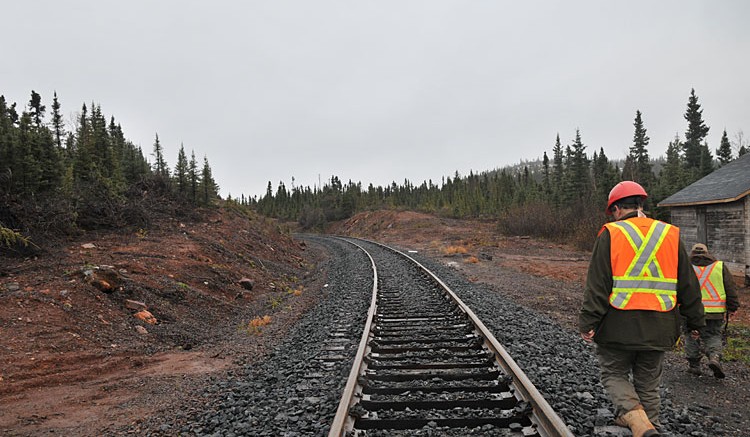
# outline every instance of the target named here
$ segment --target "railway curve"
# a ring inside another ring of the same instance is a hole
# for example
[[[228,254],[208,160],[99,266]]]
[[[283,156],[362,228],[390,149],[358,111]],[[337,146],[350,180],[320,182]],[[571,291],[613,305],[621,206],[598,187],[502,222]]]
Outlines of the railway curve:
[[[571,432],[511,357],[477,317],[441,279],[407,254],[375,242],[344,238],[365,252],[371,261],[373,276],[372,302],[362,338],[341,400],[329,436],[384,436],[413,435],[416,429],[436,435],[474,435],[573,436]]]

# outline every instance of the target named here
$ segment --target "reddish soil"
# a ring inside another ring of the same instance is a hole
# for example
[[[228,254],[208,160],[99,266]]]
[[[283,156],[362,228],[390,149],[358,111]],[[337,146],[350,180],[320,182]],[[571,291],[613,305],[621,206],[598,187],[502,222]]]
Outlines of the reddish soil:
[[[101,435],[141,421],[143,417],[160,409],[179,408],[179,402],[212,373],[225,371],[260,357],[303,312],[317,301],[316,286],[322,279],[314,270],[321,255],[291,238],[291,234],[271,221],[223,209],[206,212],[197,220],[166,220],[149,231],[89,234],[30,259],[0,258],[0,432],[4,435],[37,435],[45,432],[72,435]],[[491,222],[449,220],[411,212],[381,211],[361,214],[333,227],[331,233],[361,236],[410,248],[454,264],[469,280],[493,284],[497,269],[503,267],[583,285],[590,254],[562,245],[522,238],[501,237]],[[566,328],[574,330],[582,292],[544,297],[515,293],[512,298],[559,321]],[[686,380],[673,390],[682,397],[701,399]],[[142,302],[157,321],[153,325],[134,316],[142,309],[130,301]],[[746,366],[733,363],[742,379],[736,382],[744,385],[749,378]],[[270,323],[253,328],[250,320],[270,315]],[[739,311],[735,323],[750,324],[746,311]],[[238,282],[247,277],[254,286],[246,291]],[[749,303],[750,292],[744,287],[740,299]]]
[[[100,435],[104,429],[131,424],[160,406],[165,408],[176,401],[175,390],[194,383],[207,373],[221,371],[259,354],[317,298],[305,290],[302,281],[309,269],[305,247],[271,221],[222,209],[207,212],[197,221],[166,220],[148,231],[89,234],[30,259],[0,257],[0,430],[2,435],[36,435],[46,431],[72,435]],[[153,325],[134,316],[144,308],[130,301],[141,302],[157,321]],[[253,318],[271,315],[270,324],[255,328],[248,326]],[[238,282],[245,277],[253,284],[252,290],[244,289]]]

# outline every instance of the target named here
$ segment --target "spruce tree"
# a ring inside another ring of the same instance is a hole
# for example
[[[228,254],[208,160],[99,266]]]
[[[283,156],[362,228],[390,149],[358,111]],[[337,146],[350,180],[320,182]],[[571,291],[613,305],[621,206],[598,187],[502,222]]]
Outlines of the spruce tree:
[[[200,183],[197,167],[197,162],[194,150],[191,153],[191,157],[188,168],[189,189],[189,197],[192,203],[197,203],[198,184]]]
[[[740,129],[735,135],[734,141],[730,141],[733,151],[736,151],[737,155],[735,156],[738,158],[748,152],[748,148],[744,139],[744,132]]]
[[[720,142],[720,147],[716,151],[716,155],[719,162],[719,166],[723,166],[732,161],[732,150],[731,145],[728,139],[726,129],[724,129]]]
[[[634,128],[633,144],[630,148],[628,158],[626,162],[633,166],[631,171],[627,172],[623,168],[623,174],[629,176],[634,181],[640,184],[649,192],[652,186],[654,177],[649,155],[647,149],[650,139],[644,126],[641,112],[637,110],[634,122]]]
[[[542,163],[543,167],[543,183],[542,181],[543,191],[545,196],[545,200],[550,200],[551,195],[552,191],[551,187],[550,170],[550,161],[546,152],[546,150],[543,155],[543,159]]]
[[[702,110],[694,89],[691,89],[691,93],[689,99],[686,112],[683,116],[688,123],[688,128],[685,134],[685,141],[683,145],[684,156],[686,169],[692,178],[691,182],[698,179],[701,174],[702,160],[705,160],[705,156],[702,158],[703,150],[702,151],[703,141],[709,131],[709,127],[705,125],[702,115]]]
[[[0,95],[0,187],[4,192],[9,193],[13,191],[13,170],[16,164],[15,151],[16,146],[14,138],[16,134],[16,129],[13,123],[9,107],[4,96]]]
[[[201,177],[201,193],[202,197],[201,200],[204,205],[209,205],[214,199],[218,198],[218,186],[213,178],[211,169],[207,157],[204,155],[204,162]],[[270,188],[270,181],[269,183],[269,190]]]
[[[563,163],[564,155],[560,140],[559,132],[558,132],[553,150],[553,163],[552,172],[553,190],[552,195],[554,204],[558,206],[562,203],[562,190],[564,178],[564,167]]]
[[[60,185],[62,169],[58,151],[55,147],[53,138],[49,130],[43,123],[45,107],[42,103],[41,96],[32,90],[30,100],[28,104],[28,112],[23,114],[21,124],[21,153],[23,153],[22,172],[22,179],[25,192],[39,194],[48,192]]]
[[[61,106],[58,100],[56,92],[54,92],[53,102],[52,107],[52,118],[51,122],[54,135],[55,143],[57,145],[58,149],[62,149],[63,145],[62,143],[62,139],[65,135],[64,124],[62,116],[60,112]]]
[[[33,90],[31,92],[31,98],[29,104],[29,112],[35,127],[39,127],[42,126],[42,119],[44,116],[45,106],[41,104],[41,96]]]
[[[703,177],[709,174],[714,171],[713,157],[708,145],[704,142],[700,148],[700,158],[699,177]]]
[[[571,202],[579,200],[588,200],[591,192],[591,187],[589,161],[585,151],[585,146],[582,142],[579,128],[577,129],[575,139],[570,150],[570,174],[568,186],[568,190],[566,194],[566,201]]]
[[[683,159],[680,153],[684,148],[680,141],[678,136],[676,135],[673,141],[669,143],[666,153],[666,161],[660,172],[659,183],[659,188],[660,196],[665,198],[673,194],[686,186],[685,180]]]
[[[78,118],[78,127],[74,136],[73,146],[70,151],[74,154],[73,169],[74,178],[76,182],[91,180],[96,167],[90,137],[91,136],[89,124],[88,109],[85,103],[81,107],[81,112]]]
[[[135,177],[133,179],[134,182],[139,181],[143,178],[147,176],[152,174],[152,170],[150,164],[143,153],[143,151],[140,146],[136,146],[129,142],[128,143],[131,150],[131,154],[134,158],[134,173]]]
[[[737,150],[737,157],[743,156],[749,150],[744,139],[744,134],[742,130],[739,130],[735,135],[735,140],[733,143],[733,148]]]
[[[128,184],[133,183],[138,181],[142,175],[141,168],[141,157],[135,154],[133,145],[126,140],[119,122],[117,124],[113,115],[108,126],[108,134],[111,158],[114,165],[116,166],[111,173],[114,181],[118,186],[124,187]]]
[[[165,180],[165,181],[169,179],[170,172],[166,161],[164,157],[164,151],[161,145],[159,140],[158,133],[156,133],[153,147],[153,151],[152,155],[155,159],[153,166],[153,170],[156,175],[161,178]]]
[[[603,148],[600,148],[598,155],[595,151],[592,160],[592,173],[593,193],[594,197],[591,201],[597,205],[606,204],[609,192],[614,185],[619,181],[617,169],[612,164],[606,156]]]
[[[65,170],[64,160],[62,158],[63,150],[57,146],[53,132],[46,126],[41,124],[42,120],[40,119],[40,124],[35,129],[35,151],[40,168],[38,187],[40,193],[52,193],[60,188]]]
[[[182,143],[178,152],[177,162],[175,166],[174,173],[174,179],[177,186],[177,191],[180,196],[186,196],[188,189],[188,171],[189,171],[187,158],[184,150],[184,146]]]
[[[15,161],[16,165],[13,171],[13,178],[17,185],[16,187],[17,191],[24,195],[30,195],[36,192],[37,185],[41,172],[41,166],[37,159],[38,154],[36,150],[38,146],[36,139],[36,134],[33,128],[34,122],[32,113],[24,111],[21,116],[18,128],[18,142],[15,151]]]
[[[106,118],[101,109],[101,105],[92,103],[90,114],[91,137],[93,154],[96,164],[98,170],[105,180],[104,184],[109,192],[110,196],[115,196],[124,193],[125,187],[121,164],[122,158],[120,152],[121,145],[115,145],[108,129]]]

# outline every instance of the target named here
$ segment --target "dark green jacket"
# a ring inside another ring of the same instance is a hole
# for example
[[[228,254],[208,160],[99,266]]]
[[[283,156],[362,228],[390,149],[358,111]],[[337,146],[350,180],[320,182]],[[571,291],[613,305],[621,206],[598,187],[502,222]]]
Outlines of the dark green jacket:
[[[726,302],[726,308],[728,312],[735,312],[740,306],[739,297],[733,277],[726,264],[727,263],[722,263],[723,267],[722,271],[724,290],[725,288]],[[691,263],[696,266],[704,267],[709,265],[716,261],[714,257],[708,254],[699,254],[690,255]],[[722,319],[725,317],[725,313],[706,313],[706,319]]]
[[[677,283],[677,309],[667,312],[640,310],[620,310],[609,305],[609,298],[613,284],[610,252],[611,244],[609,231],[605,228],[598,237],[594,246],[587,276],[582,307],[579,314],[579,330],[583,333],[593,329],[595,333],[594,340],[597,344],[608,347],[629,350],[669,350],[674,346],[680,335],[680,313],[685,317],[689,329],[698,329],[705,326],[705,319],[699,284],[682,241],[679,244]],[[622,218],[636,217],[636,212]]]

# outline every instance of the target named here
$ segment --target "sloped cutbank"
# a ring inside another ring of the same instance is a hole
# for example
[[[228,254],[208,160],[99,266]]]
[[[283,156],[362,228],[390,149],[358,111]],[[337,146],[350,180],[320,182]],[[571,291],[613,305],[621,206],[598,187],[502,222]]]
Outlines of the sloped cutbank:
[[[237,360],[244,361],[261,354],[274,335],[257,335],[262,331],[283,331],[318,297],[306,291],[304,280],[314,263],[305,259],[305,247],[274,222],[234,209],[226,207],[202,211],[191,218],[160,220],[147,229],[116,232],[93,232],[51,248],[33,258],[0,257],[0,411],[0,429],[26,435],[63,429],[81,435],[96,435],[103,423],[126,423],[155,407],[131,401],[146,396],[161,404],[156,392],[163,389],[154,378],[185,377],[225,369]],[[123,415],[122,405],[133,408]],[[237,347],[242,347],[242,354],[235,353]]]

